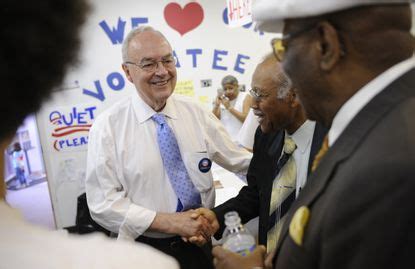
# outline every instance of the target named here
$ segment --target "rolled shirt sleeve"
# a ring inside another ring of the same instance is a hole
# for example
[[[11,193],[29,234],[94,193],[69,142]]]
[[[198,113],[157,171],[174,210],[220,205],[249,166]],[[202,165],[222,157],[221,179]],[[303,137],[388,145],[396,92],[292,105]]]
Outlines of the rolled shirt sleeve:
[[[205,115],[206,126],[205,124],[205,130],[207,134],[207,145],[209,153],[211,156],[212,160],[227,170],[239,174],[246,175],[248,170],[249,165],[252,158],[252,154],[232,141],[232,139],[225,129],[222,123],[215,117],[213,113],[210,112]]]

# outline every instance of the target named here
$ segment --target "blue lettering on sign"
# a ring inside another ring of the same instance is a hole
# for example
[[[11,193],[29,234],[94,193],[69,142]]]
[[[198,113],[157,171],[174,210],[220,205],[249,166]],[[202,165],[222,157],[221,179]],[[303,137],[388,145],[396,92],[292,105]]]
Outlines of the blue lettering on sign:
[[[116,91],[120,91],[124,89],[125,85],[125,80],[121,73],[117,72],[113,72],[109,74],[108,73],[106,80],[108,85],[112,90]],[[83,94],[90,96],[99,100],[102,102],[106,99],[104,92],[102,88],[101,83],[99,80],[95,80],[94,83],[96,91],[94,91],[87,89],[83,88]]]
[[[81,124],[87,124],[87,121],[85,119],[86,112],[82,112],[78,113],[78,123]]]
[[[105,20],[101,21],[99,24],[100,26],[104,31],[110,40],[113,45],[120,44],[122,44],[124,37],[126,21],[123,21],[120,16],[118,19],[117,26],[115,27],[110,28],[110,27]],[[132,29],[137,27],[141,25],[142,24],[147,24],[148,22],[148,18],[146,17],[132,17],[131,19],[131,23]]]
[[[203,54],[202,53],[202,49],[187,49],[186,52],[187,55],[192,55],[192,58],[193,68],[197,67],[197,55]]]
[[[82,146],[88,144],[88,136],[80,136],[80,137],[65,139],[58,140],[58,149],[60,150],[66,148],[70,148]]]
[[[62,115],[62,119],[64,124],[67,126],[72,125],[73,123],[73,115],[71,112],[70,116],[69,114],[70,120],[68,120],[66,115]]]
[[[110,28],[106,22],[105,20],[101,21],[99,24],[114,45],[117,44],[121,44],[123,41],[125,29],[125,26],[126,22],[121,20],[120,16],[118,19],[118,23],[116,29],[114,26],[111,30]]]
[[[219,56],[222,55],[228,55],[228,51],[225,51],[217,50],[215,48],[214,52],[213,63],[212,68],[214,69],[227,71],[227,67],[221,66],[218,65],[218,61],[220,61],[223,59]]]
[[[94,120],[95,117],[94,112],[96,110],[96,106],[91,106],[93,107],[88,107],[79,112],[78,111],[76,107],[73,107],[71,112],[69,114],[65,114],[57,111],[50,112],[50,121],[52,124],[59,125],[69,126],[76,125],[88,124],[87,118],[90,121]],[[58,118],[53,117],[52,119],[51,115],[58,115]]]
[[[88,137],[80,137],[80,144],[83,145],[87,144],[88,142]]]
[[[120,73],[116,72],[113,72],[107,76],[107,82],[109,86],[112,90],[118,91],[123,89],[125,85],[125,81],[123,77]]]
[[[176,59],[177,60],[176,67],[179,68],[181,67],[178,56],[177,55],[175,51],[173,49],[173,55]]]
[[[136,17],[138,18],[132,17],[134,18],[131,18],[132,29],[133,28],[139,27],[140,24],[148,24],[148,18],[140,17]]]
[[[70,113],[66,113],[60,112],[55,110],[50,113],[49,118],[50,123],[55,126],[50,136],[57,138],[54,140],[53,147],[58,151],[64,148],[77,147],[88,144],[88,135],[84,132],[89,132],[92,122],[95,118],[95,112],[97,108],[96,106],[90,106],[82,109],[78,107],[73,107]]]
[[[101,102],[105,100],[105,96],[103,91],[99,80],[95,80],[97,81],[94,81],[95,89],[96,87],[96,92],[94,92],[88,89],[83,88],[83,94],[90,96],[97,99],[101,101]]]
[[[234,69],[235,71],[240,73],[242,74],[246,71],[240,66],[245,64],[245,62],[241,61],[244,59],[249,60],[250,58],[249,56],[245,56],[245,55],[238,54]]]

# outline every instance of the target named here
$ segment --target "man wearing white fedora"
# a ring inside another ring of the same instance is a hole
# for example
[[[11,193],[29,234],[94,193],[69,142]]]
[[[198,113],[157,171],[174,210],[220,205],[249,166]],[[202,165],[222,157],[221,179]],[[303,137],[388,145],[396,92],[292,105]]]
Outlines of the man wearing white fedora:
[[[412,17],[409,0],[317,0],[313,1],[297,0],[259,0],[254,3],[253,16],[260,30],[282,33],[282,37],[271,41],[276,58],[281,61],[284,70],[296,88],[309,119],[318,121],[331,130],[320,153],[321,160],[305,187],[287,214],[287,220],[282,230],[272,264],[273,268],[348,268],[405,268],[412,263],[415,250],[415,204],[412,197],[415,192],[415,122],[412,118],[415,112],[415,80],[414,39],[410,32]],[[263,266],[264,250],[260,248],[250,256],[244,258],[233,255],[219,247],[214,252],[217,268],[251,268],[255,266]]]

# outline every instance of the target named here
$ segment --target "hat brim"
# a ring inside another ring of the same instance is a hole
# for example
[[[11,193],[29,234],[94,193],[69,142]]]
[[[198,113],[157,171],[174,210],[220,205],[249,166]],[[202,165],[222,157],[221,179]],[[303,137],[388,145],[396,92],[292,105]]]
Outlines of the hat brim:
[[[284,20],[269,20],[267,21],[257,21],[256,24],[256,28],[261,31],[265,32],[276,33],[282,33],[283,31],[284,24]]]

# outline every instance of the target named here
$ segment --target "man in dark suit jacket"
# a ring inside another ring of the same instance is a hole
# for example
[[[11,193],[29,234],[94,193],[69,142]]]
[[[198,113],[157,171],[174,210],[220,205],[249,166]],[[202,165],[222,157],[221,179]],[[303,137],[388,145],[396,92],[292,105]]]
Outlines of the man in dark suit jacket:
[[[277,163],[282,151],[285,135],[284,131],[280,131],[269,133],[264,133],[259,126],[255,135],[254,152],[252,160],[248,171],[247,178],[248,185],[242,188],[238,195],[221,205],[212,209],[216,216],[220,224],[220,228],[217,233],[217,238],[220,238],[224,229],[224,214],[230,211],[237,211],[243,223],[245,223],[254,218],[259,216],[259,223],[258,238],[259,244],[267,245],[267,233],[270,227],[268,223],[271,194],[273,181],[277,173]],[[319,124],[316,124],[312,141],[308,164],[308,174],[310,174],[311,166],[313,160],[320,147],[327,130]]]
[[[366,1],[364,7],[361,0],[335,1],[316,0],[315,5],[304,14],[298,0],[291,0],[291,8],[298,7],[297,15],[284,9],[284,3],[268,0],[268,6],[256,9],[257,19],[262,20],[259,27],[271,27],[285,19],[283,49],[277,47],[278,40],[274,41],[275,53],[282,61],[284,70],[297,88],[308,117],[321,122],[330,129],[328,137],[328,151],[288,213],[288,220],[282,231],[282,240],[278,246],[274,261],[275,268],[334,268],[338,269],[365,268],[404,268],[413,267],[413,256],[415,252],[415,205],[414,201],[415,185],[415,95],[415,78],[414,39],[411,35],[411,12],[409,1],[378,0]],[[244,259],[238,259],[219,250],[220,261],[217,268],[247,268],[254,265],[261,266],[260,255],[252,255]],[[270,8],[273,12],[272,16],[266,16]]]
[[[220,238],[225,227],[224,222],[224,214],[230,211],[237,211],[243,223],[259,216],[259,244],[267,244],[267,233],[270,228],[269,220],[270,202],[273,182],[278,173],[277,164],[282,154],[284,142],[285,133],[297,137],[301,136],[304,147],[297,150],[306,152],[298,155],[305,160],[303,169],[296,169],[304,172],[304,180],[310,172],[310,168],[315,155],[320,147],[327,130],[320,125],[307,120],[303,109],[297,98],[294,90],[283,73],[279,63],[271,53],[257,67],[253,75],[251,93],[254,99],[252,107],[260,122],[260,127],[256,130],[253,157],[247,175],[248,185],[242,188],[238,195],[212,210],[221,226],[215,237]]]

